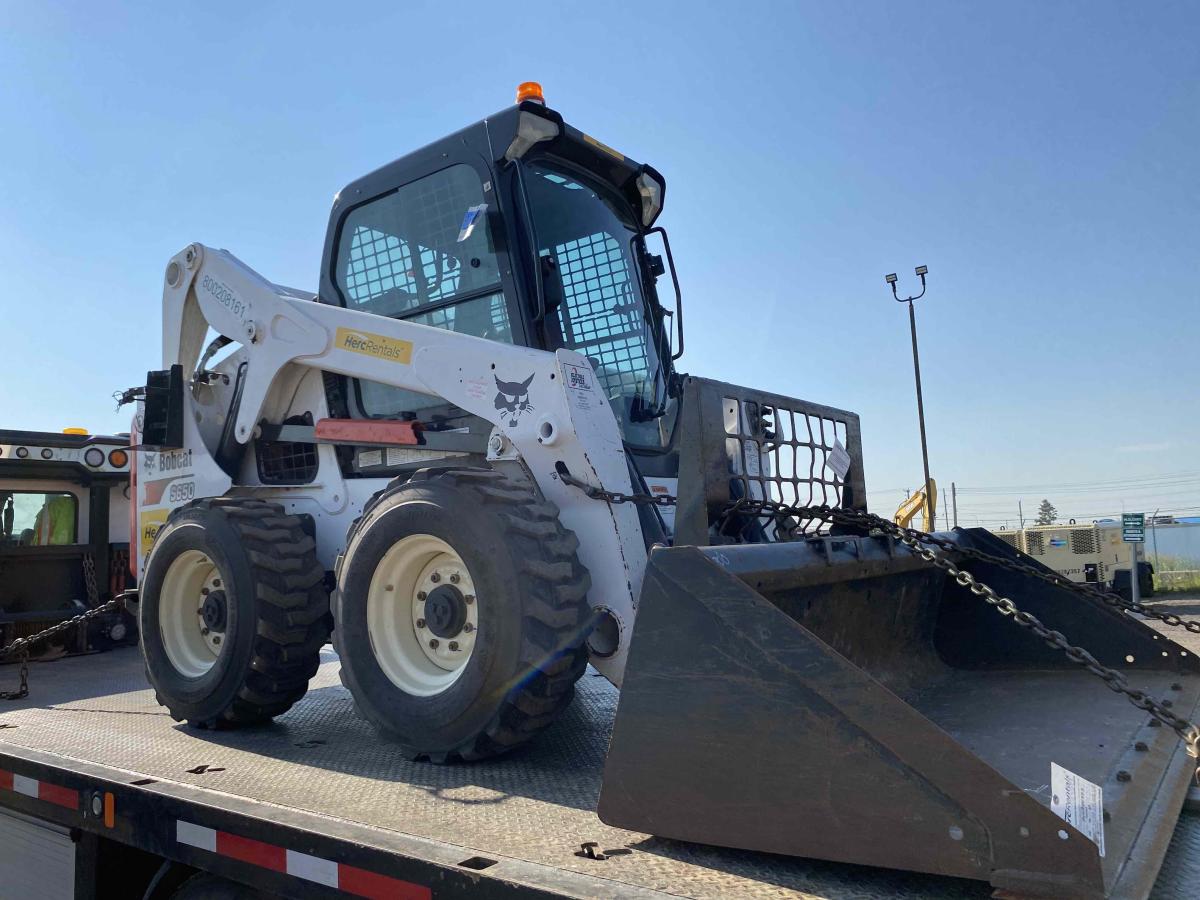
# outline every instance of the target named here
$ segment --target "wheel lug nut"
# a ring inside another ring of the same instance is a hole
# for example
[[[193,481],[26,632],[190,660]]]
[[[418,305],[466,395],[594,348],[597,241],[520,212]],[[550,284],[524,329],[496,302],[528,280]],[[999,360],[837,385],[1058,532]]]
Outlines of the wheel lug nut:
[[[429,645],[431,649],[437,649],[441,643],[435,638],[429,641]]]
[[[423,591],[418,591],[416,595],[417,600],[423,602],[427,599],[427,593]]]
[[[434,583],[440,582],[441,578],[440,574],[437,572],[435,572],[430,575],[430,581]]]
[[[206,596],[210,593],[209,588],[205,587],[203,587],[200,592],[202,596]]]
[[[418,618],[416,621],[416,626],[421,629],[426,628],[426,620],[423,618]]]
[[[456,584],[460,582],[460,574],[456,573],[451,574],[449,579],[451,583]]]
[[[220,587],[221,583],[220,579],[214,579],[213,582],[213,586],[216,587]]]
[[[474,630],[474,626],[470,622],[463,624],[463,629],[464,633],[469,633]]]
[[[464,596],[465,603],[470,604],[474,603],[475,599],[475,595],[468,594]]]
[[[210,629],[206,627],[205,627],[201,629],[202,636],[208,636],[210,633]]]
[[[220,644],[221,642],[221,638],[218,634],[213,637],[213,643],[216,644]]]
[[[454,651],[459,651],[459,645],[457,641],[452,641],[448,643],[449,650]]]

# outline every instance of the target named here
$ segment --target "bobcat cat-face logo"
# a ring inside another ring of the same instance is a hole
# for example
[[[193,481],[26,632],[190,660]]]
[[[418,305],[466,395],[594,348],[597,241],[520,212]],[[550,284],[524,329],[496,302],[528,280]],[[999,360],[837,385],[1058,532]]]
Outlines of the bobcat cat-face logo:
[[[516,427],[518,419],[522,414],[533,409],[529,399],[529,387],[534,378],[533,373],[522,382],[508,382],[502,381],[494,375],[498,392],[495,398],[495,408],[509,415],[508,427]]]

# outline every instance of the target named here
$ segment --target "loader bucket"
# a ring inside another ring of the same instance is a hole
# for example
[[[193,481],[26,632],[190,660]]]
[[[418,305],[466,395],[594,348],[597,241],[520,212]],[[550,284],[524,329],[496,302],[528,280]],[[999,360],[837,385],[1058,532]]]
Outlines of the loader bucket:
[[[823,537],[788,543],[659,549],[652,554],[646,574],[599,800],[598,814],[605,823],[659,836],[730,847],[978,879],[1020,896],[1069,897],[1144,896],[1152,886],[1195,769],[1179,738],[1093,676],[908,550],[882,537]],[[1177,714],[1191,719],[1200,697],[1200,668],[1193,654],[1105,603],[993,565],[959,559],[959,564],[1108,665],[1125,670],[1131,685],[1171,701]],[[1105,851],[1050,810],[1051,762],[1103,788]],[[981,529],[943,535],[962,545],[1033,563]]]

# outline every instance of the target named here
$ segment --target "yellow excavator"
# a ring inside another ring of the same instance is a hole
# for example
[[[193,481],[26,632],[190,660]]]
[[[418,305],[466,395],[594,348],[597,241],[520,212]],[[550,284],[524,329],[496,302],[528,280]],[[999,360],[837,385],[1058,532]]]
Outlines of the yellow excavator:
[[[927,532],[932,530],[936,512],[937,492],[936,479],[930,478],[924,489],[914,492],[900,504],[893,516],[892,522],[907,529],[918,513],[922,513],[922,530]]]

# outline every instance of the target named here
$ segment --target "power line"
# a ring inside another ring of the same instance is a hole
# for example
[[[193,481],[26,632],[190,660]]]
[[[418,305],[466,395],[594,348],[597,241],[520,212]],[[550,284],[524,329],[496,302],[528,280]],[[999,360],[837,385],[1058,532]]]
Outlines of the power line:
[[[1009,491],[972,489],[961,489],[959,490],[973,496],[1026,496],[1034,494],[1049,495],[1128,492],[1138,490],[1161,488],[1181,488],[1200,486],[1200,479],[1177,479],[1173,480],[1132,480],[1115,484],[1099,484],[1088,487],[1050,487]]]
[[[1186,491],[1174,491],[1167,493],[1131,493],[1114,498],[1106,497],[1088,498],[1084,505],[1095,505],[1105,503],[1115,505],[1150,505],[1163,500],[1180,504],[1194,500],[1200,501],[1200,493],[1196,489]],[[999,501],[977,501],[968,499],[967,504],[972,508],[980,509],[1005,510],[1013,508],[1015,502]],[[1054,495],[1043,499],[1050,499],[1056,507],[1065,504],[1053,502]],[[1029,499],[1031,495],[1019,495],[1019,499]]]
[[[1067,482],[1055,484],[973,487],[959,486],[959,493],[982,495],[1014,496],[1037,493],[1057,494],[1068,493],[1096,493],[1129,492],[1147,488],[1170,487],[1195,485],[1200,489],[1200,473],[1172,473],[1152,476],[1139,476],[1116,480],[1100,480],[1088,482]],[[893,487],[868,489],[867,494],[891,494],[905,492],[908,488]]]
[[[960,505],[960,520],[972,519],[989,524],[997,524],[1015,521],[1016,515],[1002,515],[990,514],[982,516],[968,510],[964,510]],[[1069,515],[1060,513],[1059,518],[1073,518],[1079,520],[1088,520],[1077,524],[1088,524],[1091,520],[1104,518],[1119,519],[1121,513],[1110,510],[1099,513],[1073,513]],[[1188,512],[1200,511],[1200,505],[1193,506],[1179,506],[1168,509],[1164,508],[1158,511],[1158,515],[1175,515]]]

